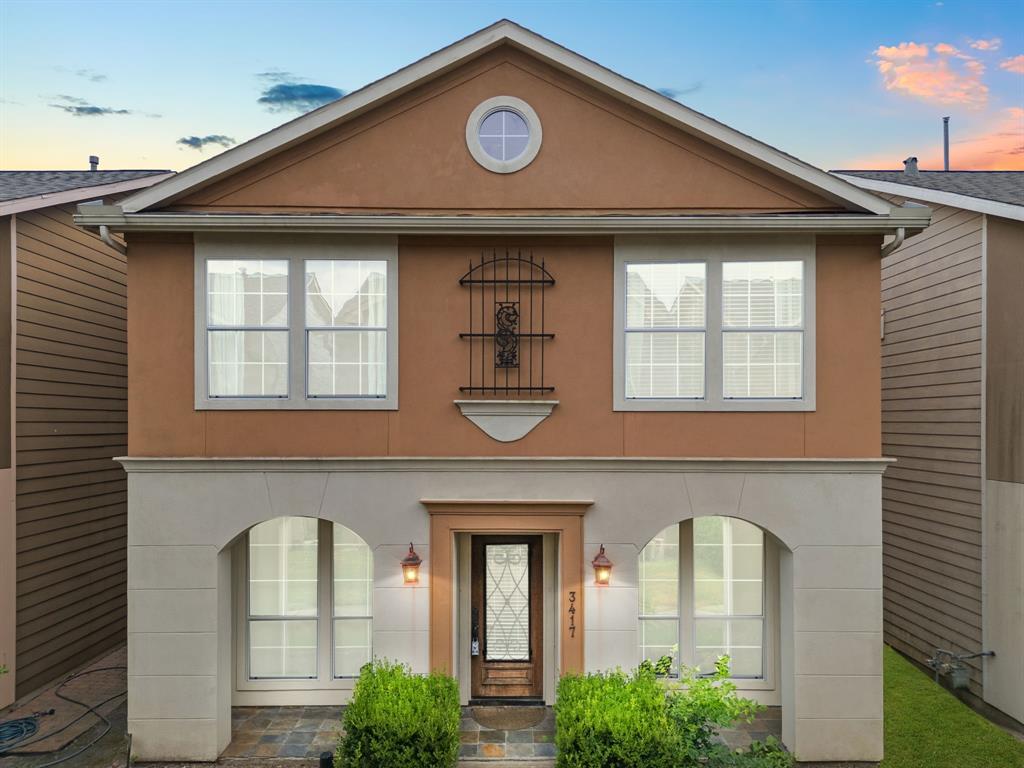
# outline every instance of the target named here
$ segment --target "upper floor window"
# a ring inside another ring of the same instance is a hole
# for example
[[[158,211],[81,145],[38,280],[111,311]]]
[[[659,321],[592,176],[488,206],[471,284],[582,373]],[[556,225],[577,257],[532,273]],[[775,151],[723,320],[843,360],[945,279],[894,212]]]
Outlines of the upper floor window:
[[[615,306],[615,410],[814,410],[814,247],[813,238],[734,238],[670,240],[619,238],[616,243]]]
[[[394,241],[340,242],[324,238],[303,238],[290,242],[274,239],[237,239],[207,237],[196,240],[196,408],[270,409],[291,408],[394,409],[397,405],[397,255]]]

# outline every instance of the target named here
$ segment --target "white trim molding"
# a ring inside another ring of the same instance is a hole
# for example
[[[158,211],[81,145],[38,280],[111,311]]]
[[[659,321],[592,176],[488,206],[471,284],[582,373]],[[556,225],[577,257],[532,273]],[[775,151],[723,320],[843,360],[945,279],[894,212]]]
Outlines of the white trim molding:
[[[502,400],[455,400],[455,404],[463,415],[486,434],[499,442],[514,442],[524,437],[551,414],[558,400],[530,400],[524,401]]]
[[[913,185],[870,179],[838,173],[834,175],[870,191],[897,195],[915,200],[965,209],[984,214],[989,214],[1018,221],[1024,221],[1024,205],[1015,205],[956,193],[934,190]]]
[[[398,410],[398,251],[396,238],[280,237],[204,234],[196,236],[194,260],[195,291],[194,302],[194,406],[197,410]],[[209,396],[206,262],[210,259],[266,259],[287,260],[289,264],[288,291],[288,321],[286,329],[288,334],[288,389],[286,397],[213,397]],[[374,260],[387,262],[386,393],[383,397],[354,396],[312,397],[307,394],[307,339],[305,299],[304,261],[317,259],[330,260]]]
[[[887,213],[890,204],[869,192],[725,125],[633,81],[508,20],[501,20],[376,82],[201,163],[152,188],[131,196],[123,202],[126,213],[165,205],[187,193],[207,185],[332,128],[469,61],[506,43],[621,100],[682,130],[824,196],[845,208],[879,214]]]
[[[466,140],[468,149],[476,162],[492,172],[504,174],[513,173],[524,168],[534,160],[540,149],[542,141],[542,126],[538,115],[524,100],[511,96],[499,96],[485,100],[471,112],[466,125]],[[479,131],[484,119],[492,113],[501,110],[506,110],[518,114],[527,125],[528,137],[526,146],[522,153],[515,158],[500,160],[489,154],[480,142]]]
[[[815,295],[815,241],[812,235],[749,239],[740,237],[619,237],[615,240],[613,334],[613,409],[617,411],[697,411],[720,412],[811,411],[815,408],[816,372]],[[801,261],[803,265],[803,323],[792,331],[802,332],[802,396],[798,398],[726,398],[723,393],[722,348],[722,264],[731,261]],[[702,398],[628,398],[625,392],[626,357],[625,294],[625,271],[627,264],[666,261],[706,263],[704,394]]]
[[[506,215],[502,216],[290,214],[188,213],[130,213],[117,206],[83,206],[75,216],[75,224],[88,227],[106,226],[113,231],[145,231],[298,232],[344,234],[466,234],[497,235],[654,234],[675,232],[719,234],[748,233],[827,232],[841,234],[886,234],[904,228],[910,235],[921,231],[931,223],[931,209],[918,206],[893,207],[885,214],[874,215],[859,213],[822,214],[672,215],[657,216],[641,215],[577,216],[567,215]]]

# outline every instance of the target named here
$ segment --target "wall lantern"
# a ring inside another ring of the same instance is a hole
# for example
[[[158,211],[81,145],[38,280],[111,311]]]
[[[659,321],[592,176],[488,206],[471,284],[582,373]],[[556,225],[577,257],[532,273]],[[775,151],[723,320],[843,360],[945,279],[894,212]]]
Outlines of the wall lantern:
[[[410,543],[408,552],[401,562],[404,583],[409,584],[419,584],[419,571],[422,560],[413,547],[412,541]]]
[[[595,573],[595,584],[602,586],[606,586],[610,584],[610,578],[613,563],[606,557],[604,544],[602,544],[597,555],[592,562]]]

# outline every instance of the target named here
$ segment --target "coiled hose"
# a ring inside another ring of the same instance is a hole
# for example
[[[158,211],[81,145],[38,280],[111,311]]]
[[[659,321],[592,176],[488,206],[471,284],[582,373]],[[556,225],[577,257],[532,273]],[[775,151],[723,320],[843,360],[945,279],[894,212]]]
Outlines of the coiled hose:
[[[66,746],[57,749],[41,751],[30,751],[23,748],[62,732],[92,713],[105,725],[104,729],[88,743],[71,753],[51,761],[38,765],[33,768],[46,768],[57,765],[80,755],[96,744],[112,730],[112,723],[97,709],[113,700],[126,695],[127,691],[123,690],[96,704],[89,704],[73,698],[63,693],[63,688],[74,680],[87,675],[104,671],[126,670],[126,666],[113,666],[88,669],[71,675],[60,683],[54,691],[55,696],[62,700],[85,708],[84,712],[58,729],[51,732],[39,734],[39,721],[41,717],[54,714],[54,709],[37,712],[27,717],[0,722],[0,756],[39,756],[52,755],[62,751]],[[14,752],[16,746],[22,747]]]

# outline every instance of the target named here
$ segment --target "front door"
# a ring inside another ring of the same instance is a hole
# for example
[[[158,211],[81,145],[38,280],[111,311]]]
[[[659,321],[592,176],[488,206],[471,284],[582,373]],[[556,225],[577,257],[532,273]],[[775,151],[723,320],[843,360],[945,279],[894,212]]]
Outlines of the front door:
[[[543,694],[542,626],[543,604],[542,536],[489,535],[472,537],[471,644],[472,699],[506,698],[541,698]]]

